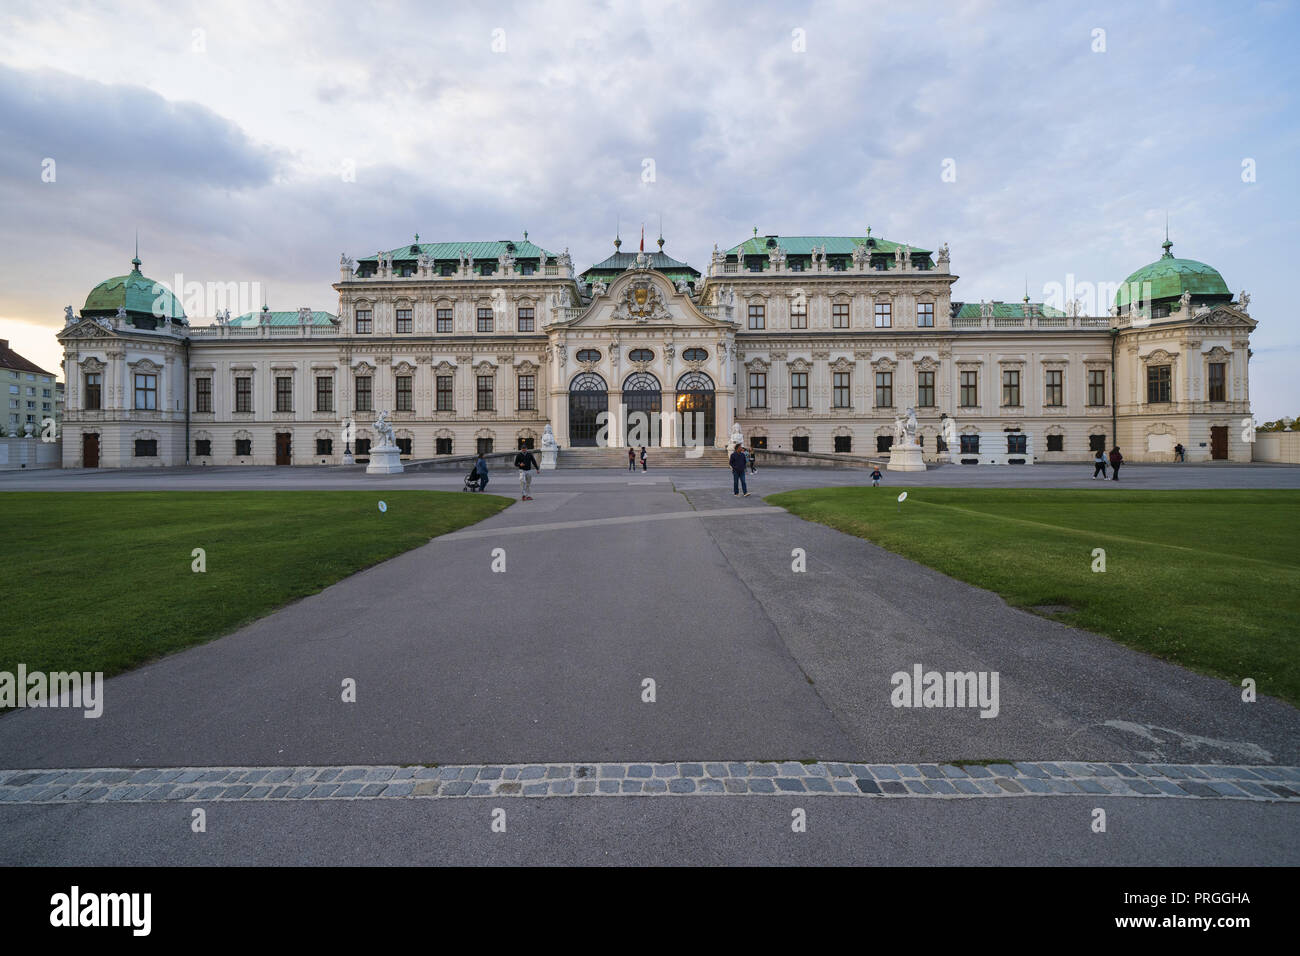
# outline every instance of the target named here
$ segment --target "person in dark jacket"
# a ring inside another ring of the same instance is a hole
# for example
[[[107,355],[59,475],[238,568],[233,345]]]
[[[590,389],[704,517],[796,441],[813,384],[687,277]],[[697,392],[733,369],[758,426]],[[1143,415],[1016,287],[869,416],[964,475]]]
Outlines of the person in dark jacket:
[[[635,471],[636,463],[636,453],[634,448],[629,447],[628,452],[628,465],[630,471]]]
[[[538,468],[537,462],[529,449],[520,449],[516,456],[514,463],[519,472],[519,478],[521,490],[521,500],[533,500],[530,494],[532,479]]]
[[[647,470],[647,451],[645,446],[641,446],[639,454],[641,464],[643,473]]]
[[[878,467],[873,467],[873,470],[870,475],[873,487],[878,486],[883,476]]]
[[[475,469],[479,476],[479,491],[485,491],[489,481],[488,466],[483,454],[479,453],[475,465]]]
[[[749,496],[746,481],[746,470],[748,463],[743,445],[737,444],[729,458],[729,463],[733,476],[733,496],[745,496]],[[743,488],[743,495],[741,493]]]
[[[1108,455],[1112,470],[1112,480],[1117,481],[1119,472],[1123,459],[1118,446],[1115,446]]]

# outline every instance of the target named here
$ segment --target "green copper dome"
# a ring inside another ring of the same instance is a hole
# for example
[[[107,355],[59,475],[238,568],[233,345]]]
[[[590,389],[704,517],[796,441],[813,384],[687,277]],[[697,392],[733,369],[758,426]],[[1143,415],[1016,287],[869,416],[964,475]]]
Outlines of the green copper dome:
[[[110,278],[101,282],[89,292],[81,315],[89,317],[111,317],[116,315],[119,308],[124,308],[131,323],[139,328],[155,328],[165,319],[187,325],[185,313],[177,299],[166,286],[142,274],[139,267],[141,263],[138,256],[132,260],[133,268],[129,274]]]
[[[1212,267],[1196,260],[1173,257],[1171,251],[1172,243],[1166,238],[1164,256],[1132,273],[1117,290],[1115,303],[1117,307],[1128,306],[1131,296],[1136,295],[1141,305],[1176,300],[1188,291],[1196,300],[1230,301],[1232,296],[1220,273]]]

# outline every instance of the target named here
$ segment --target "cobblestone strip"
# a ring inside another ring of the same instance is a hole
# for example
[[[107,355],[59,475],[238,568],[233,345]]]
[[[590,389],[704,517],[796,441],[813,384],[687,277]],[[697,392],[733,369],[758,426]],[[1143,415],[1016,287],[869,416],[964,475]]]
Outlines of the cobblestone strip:
[[[268,767],[0,770],[0,804],[336,800],[401,798],[626,796],[633,795],[803,795],[946,798],[1054,796],[1107,796],[1300,802],[1300,767],[1047,762],[975,764],[865,764],[830,762],[703,761],[672,763],[608,763],[424,766]]]

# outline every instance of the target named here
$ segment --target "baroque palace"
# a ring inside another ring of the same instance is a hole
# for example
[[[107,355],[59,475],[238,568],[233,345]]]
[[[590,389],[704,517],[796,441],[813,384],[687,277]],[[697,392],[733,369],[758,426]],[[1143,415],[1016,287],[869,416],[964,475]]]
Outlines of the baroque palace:
[[[1079,461],[1118,444],[1128,460],[1169,461],[1180,443],[1191,460],[1251,460],[1241,423],[1248,416],[1249,296],[1234,297],[1217,271],[1201,262],[1173,257],[1167,238],[1162,256],[1124,281],[1107,316],[1089,316],[1030,302],[957,302],[947,244],[934,252],[873,236],[855,237],[754,236],[725,251],[714,248],[706,275],[662,252],[620,252],[578,274],[567,252],[555,254],[528,241],[419,243],[340,263],[337,311],[255,312],[192,326],[171,290],[142,274],[137,254],[131,272],[96,285],[78,315],[69,305],[61,333],[67,390],[62,443],[64,467],[341,463],[347,450],[366,460],[377,413],[387,410],[404,458],[424,459],[537,446],[548,422],[561,448],[589,445],[724,446],[736,426],[757,449],[873,457],[889,450],[900,417],[913,408],[925,459]]]

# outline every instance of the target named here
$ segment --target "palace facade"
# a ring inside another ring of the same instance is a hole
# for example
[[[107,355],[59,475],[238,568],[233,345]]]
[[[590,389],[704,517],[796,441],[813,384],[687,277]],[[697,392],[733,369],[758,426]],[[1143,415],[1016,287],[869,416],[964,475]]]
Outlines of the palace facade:
[[[418,460],[537,445],[548,422],[561,448],[627,444],[724,446],[735,425],[756,448],[871,457],[889,450],[898,418],[914,407],[925,457],[975,462],[1013,450],[1040,462],[1083,460],[1117,443],[1129,461],[1168,461],[1181,443],[1189,460],[1251,460],[1242,421],[1250,417],[1248,296],[1233,297],[1218,272],[1201,262],[1174,257],[1166,239],[1163,256],[1128,277],[1107,316],[1088,316],[1027,301],[967,303],[955,298],[949,249],[925,250],[870,235],[860,237],[754,236],[725,251],[714,248],[706,275],[662,252],[620,252],[578,274],[567,252],[557,254],[528,241],[412,243],[338,266],[337,311],[255,312],[197,327],[166,287],[143,275],[137,255],[131,272],[96,285],[79,313],[65,309],[63,457],[64,467],[342,463],[346,449],[365,460],[377,412],[387,410],[404,457]]]

